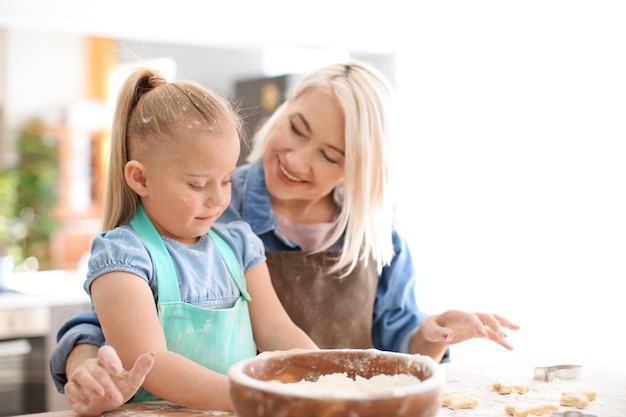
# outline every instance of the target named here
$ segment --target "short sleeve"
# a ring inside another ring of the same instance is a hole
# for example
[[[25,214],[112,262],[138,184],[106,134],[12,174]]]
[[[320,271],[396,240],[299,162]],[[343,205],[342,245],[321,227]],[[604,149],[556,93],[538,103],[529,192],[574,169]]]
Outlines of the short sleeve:
[[[234,221],[227,223],[217,223],[213,225],[214,230],[222,236],[231,246],[233,250],[242,264],[242,268],[245,273],[257,265],[265,261],[265,251],[262,242],[259,237],[255,234],[247,223],[243,221]]]
[[[111,272],[128,272],[136,275],[146,280],[150,285],[154,294],[156,294],[156,285],[154,278],[154,269],[152,259],[147,248],[141,239],[129,226],[125,225],[99,235],[93,241],[88,266],[87,280],[84,285],[85,291],[91,295],[90,288],[93,281],[102,275]]]

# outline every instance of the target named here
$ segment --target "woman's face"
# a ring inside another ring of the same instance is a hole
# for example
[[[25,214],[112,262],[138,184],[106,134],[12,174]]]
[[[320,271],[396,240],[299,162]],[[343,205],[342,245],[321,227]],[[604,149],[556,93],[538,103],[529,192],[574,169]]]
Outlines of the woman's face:
[[[271,196],[284,202],[292,201],[315,202],[329,196],[344,174],[345,147],[344,126],[344,114],[329,88],[315,88],[304,93],[296,99],[288,103],[281,118],[271,133],[263,159],[267,187]]]

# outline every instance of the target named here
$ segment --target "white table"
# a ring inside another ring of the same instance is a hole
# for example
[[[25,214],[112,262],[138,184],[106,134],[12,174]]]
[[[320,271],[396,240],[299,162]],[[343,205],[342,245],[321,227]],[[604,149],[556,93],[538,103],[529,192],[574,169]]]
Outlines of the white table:
[[[618,345],[609,345],[609,350],[605,345],[599,344],[589,351],[586,347],[565,341],[532,347],[519,346],[512,352],[482,340],[474,340],[453,348],[452,362],[443,365],[447,375],[445,391],[463,393],[479,400],[479,405],[473,409],[450,410],[443,407],[439,416],[470,417],[505,417],[509,415],[504,411],[506,404],[516,404],[522,406],[528,404],[548,403],[558,405],[563,392],[578,389],[588,389],[597,392],[597,399],[581,410],[571,407],[559,406],[559,412],[574,410],[599,417],[626,417],[626,360]],[[581,376],[574,379],[556,379],[551,382],[534,379],[534,367],[539,366],[563,365],[574,364],[581,365]],[[495,382],[528,384],[530,388],[527,393],[502,395],[491,387]]]

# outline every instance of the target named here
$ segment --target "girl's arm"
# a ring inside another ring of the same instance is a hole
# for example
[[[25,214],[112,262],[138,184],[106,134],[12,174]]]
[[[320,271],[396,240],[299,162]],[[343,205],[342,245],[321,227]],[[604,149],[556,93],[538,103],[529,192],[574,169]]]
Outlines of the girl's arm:
[[[262,262],[245,273],[248,292],[252,299],[249,304],[254,338],[258,351],[286,350],[295,348],[310,349],[319,349],[305,332],[295,325],[284,309],[273,287],[266,263]]]
[[[107,340],[117,351],[125,368],[130,369],[141,354],[152,351],[155,359],[152,369],[146,376],[143,387],[150,392],[162,399],[188,407],[210,409],[233,410],[229,392],[228,377],[207,369],[180,355],[167,350],[166,340],[158,317],[155,303],[151,290],[145,280],[133,274],[125,272],[111,272],[100,276],[91,284],[91,293],[94,305]]]

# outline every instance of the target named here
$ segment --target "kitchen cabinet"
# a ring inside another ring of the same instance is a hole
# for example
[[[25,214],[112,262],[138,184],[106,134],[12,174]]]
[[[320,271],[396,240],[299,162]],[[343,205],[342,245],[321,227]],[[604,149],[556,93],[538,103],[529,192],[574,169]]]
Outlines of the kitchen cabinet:
[[[0,344],[4,344],[13,351],[6,350],[2,359],[7,364],[0,375],[0,390],[3,394],[0,398],[0,415],[7,415],[66,410],[70,408],[64,396],[58,393],[51,378],[49,368],[49,358],[56,345],[56,333],[60,326],[73,315],[90,308],[90,299],[82,289],[82,280],[76,271],[45,271],[31,274],[24,273],[14,274],[7,281],[8,286],[14,290],[0,292]]]
[[[279,106],[284,101],[289,90],[300,76],[297,75],[280,75],[282,76],[268,77],[248,78],[237,81],[235,85],[235,96],[244,122],[245,134],[244,138],[246,142],[243,144],[237,165],[245,164],[248,156],[253,144],[252,140],[254,136]]]

